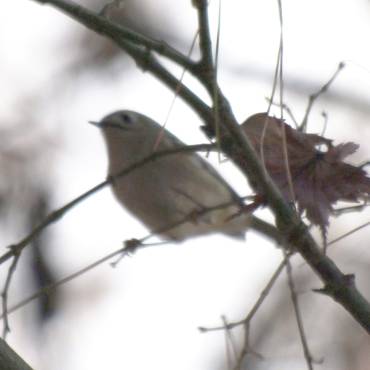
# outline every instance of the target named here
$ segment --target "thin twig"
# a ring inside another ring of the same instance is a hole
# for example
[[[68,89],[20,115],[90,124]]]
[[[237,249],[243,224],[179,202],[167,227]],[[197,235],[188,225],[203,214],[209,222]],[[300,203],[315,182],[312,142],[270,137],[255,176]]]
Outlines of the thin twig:
[[[251,349],[249,342],[250,325],[253,318],[269,293],[283,270],[289,258],[292,254],[291,252],[288,252],[271,277],[252,308],[244,319],[236,322],[227,323],[222,326],[214,327],[206,328],[208,327],[197,327],[202,332],[216,331],[223,330],[229,331],[232,329],[240,326],[244,326],[244,335],[242,349],[237,359],[236,365],[233,370],[238,370],[241,368],[243,360],[247,354],[252,353],[260,358],[263,358],[260,354],[255,351]]]
[[[327,247],[328,246],[332,245],[347,237],[364,228],[370,225],[370,222],[367,222],[353,229],[348,232],[347,232],[336,238],[327,243]]]
[[[225,338],[226,356],[227,361],[227,365],[226,367],[227,369],[231,369],[231,365],[235,360],[237,353],[235,339],[233,336],[233,333],[229,330],[225,330],[224,334]],[[224,326],[228,325],[227,324],[227,320],[225,316],[222,316],[221,318]],[[233,351],[232,352],[232,353],[229,352]]]
[[[250,340],[250,323],[246,322],[244,326],[244,332],[242,349],[240,352],[235,365],[234,370],[242,370],[243,367],[242,367],[244,359],[248,354],[251,354],[257,357],[258,359],[263,360],[263,356],[252,348],[251,349]]]
[[[279,61],[278,65],[279,71],[278,75],[279,77],[279,92],[280,114],[280,119],[283,120],[283,116],[284,110],[283,106],[284,96],[283,98],[284,88],[283,70],[284,48],[284,37],[283,30],[284,32],[283,21],[283,12],[281,0],[278,0],[279,17],[280,27],[280,34]],[[289,158],[287,144],[285,126],[283,123],[280,128],[282,133],[282,142],[283,156],[285,171],[286,176],[292,205],[295,206],[295,195],[291,171],[290,172]]]
[[[182,82],[181,82],[161,64],[155,56],[149,51],[124,40],[115,40],[116,44],[129,54],[134,60],[139,68],[140,68],[144,71],[148,71],[172,91],[177,91],[178,95],[187,103],[188,103],[204,122],[211,122],[213,118],[212,109]]]
[[[288,284],[291,295],[291,299],[293,304],[295,315],[301,341],[305,359],[306,361],[307,367],[309,370],[313,370],[313,358],[310,352],[305,332],[303,323],[302,316],[300,309],[294,281],[292,273],[292,267],[288,257],[286,260],[286,269],[288,280]]]
[[[324,110],[321,114],[324,120],[323,127],[320,135],[323,136],[325,135],[327,129],[328,123],[328,116],[326,112]]]
[[[279,19],[280,27],[279,54],[279,61],[278,65],[279,71],[278,75],[279,77],[279,100],[281,112],[280,113],[281,119],[283,119],[283,107],[284,97],[283,99],[284,87],[283,69],[284,51],[284,37],[283,16],[283,12],[281,0],[278,0]]]
[[[3,308],[3,312],[0,318],[5,318],[9,314],[14,312],[23,307],[34,300],[44,295],[50,294],[50,292],[63,285],[91,270],[101,264],[124,252],[125,246],[113,252],[108,255],[97,260],[89,265],[62,279],[58,281],[48,285],[44,287],[28,297],[22,300],[13,306],[8,309]]]
[[[308,121],[309,115],[315,102],[320,96],[321,95],[327,92],[330,86],[334,81],[345,66],[345,63],[341,62],[332,76],[317,92],[309,96],[309,99],[305,114],[299,129],[301,131],[306,133]]]
[[[244,328],[244,332],[242,349],[240,352],[235,365],[234,370],[241,370],[244,358],[247,356],[250,351],[249,346],[249,323],[245,323]]]
[[[299,125],[297,120],[294,114],[288,105],[284,103],[281,104],[282,107],[286,112],[290,118],[294,125],[296,129],[297,129]]]
[[[179,81],[180,82],[174,92],[173,98],[169,106],[166,117],[162,126],[164,129],[166,126],[178,95],[181,88],[182,83],[187,70],[184,66]],[[189,59],[194,49],[199,33],[199,31],[197,31],[194,36],[190,47],[187,56]],[[165,130],[161,131],[164,132],[164,131]]]
[[[260,152],[261,162],[266,175],[267,173],[267,169],[266,169],[264,152],[265,140],[267,130],[269,121],[268,118],[271,108],[273,104],[274,98],[278,84],[279,67],[281,60],[282,45],[280,41],[279,46],[278,53],[275,68],[274,75],[270,97],[267,99],[268,103],[268,109],[267,107],[266,117],[261,135],[260,144]]]
[[[265,137],[269,120],[268,119],[268,114],[270,110],[273,103],[275,92],[279,80],[279,103],[277,104],[280,108],[280,118],[283,122],[284,118],[284,110],[288,111],[293,119],[293,122],[295,122],[294,116],[288,107],[284,103],[284,99],[283,95],[284,91],[283,66],[284,45],[283,28],[283,15],[282,4],[280,0],[278,0],[278,4],[280,28],[280,35],[278,56],[275,69],[273,88],[271,96],[269,100],[269,104],[266,118],[262,134],[262,143]],[[292,205],[295,206],[295,195],[291,171],[290,172],[289,158],[286,137],[285,126],[284,124],[280,126],[281,131],[283,158],[286,176]],[[265,166],[263,147],[261,145],[261,154],[262,162]]]
[[[273,101],[271,101],[269,97],[266,97],[267,102],[274,106],[282,107],[285,112],[287,113],[294,125],[297,130],[299,126],[299,125],[297,120],[294,115],[291,109],[288,104],[284,103],[277,103]]]
[[[2,300],[2,307],[4,314],[2,317],[4,323],[3,326],[3,336],[2,334],[3,339],[5,339],[7,334],[10,332],[10,327],[8,317],[7,313],[6,315],[8,304],[8,294],[12,277],[16,269],[20,256],[20,254],[16,254],[9,268],[4,286],[1,296]]]
[[[221,145],[221,141],[220,118],[219,106],[218,95],[218,91],[216,87],[218,86],[218,74],[219,58],[220,46],[221,24],[221,0],[219,0],[218,18],[218,22],[215,53],[214,68],[214,72],[213,76],[214,78],[213,97],[213,101],[215,122],[214,123],[215,127],[215,131],[216,141],[218,146],[218,150],[219,162],[221,162],[221,152],[222,154]]]
[[[140,242],[144,242],[153,237],[156,236],[167,233],[169,231],[184,224],[189,221],[193,222],[199,218],[211,212],[225,208],[235,205],[241,207],[241,205],[234,200],[208,207],[202,207],[199,205],[198,210],[194,210],[180,219],[157,229],[153,230],[146,236],[140,239]],[[234,217],[239,216],[239,212],[236,212]],[[229,218],[230,219],[234,218],[232,214]],[[250,225],[246,225],[246,231],[249,226]]]
[[[259,297],[252,308],[249,312],[245,318],[239,321],[229,323],[227,326],[207,327],[197,327],[202,332],[216,331],[228,329],[229,330],[239,326],[248,324],[252,319],[267,296],[286,265],[287,257],[285,257],[274,272],[265,287],[261,292]],[[288,253],[288,256],[292,255]]]

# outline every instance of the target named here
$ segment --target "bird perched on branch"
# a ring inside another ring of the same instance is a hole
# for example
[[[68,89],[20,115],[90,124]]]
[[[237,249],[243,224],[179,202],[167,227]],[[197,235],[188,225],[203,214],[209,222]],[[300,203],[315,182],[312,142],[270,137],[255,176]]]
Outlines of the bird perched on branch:
[[[113,176],[113,192],[120,203],[149,228],[153,232],[165,238],[180,241],[192,237],[216,232],[239,238],[243,237],[250,221],[250,214],[241,211],[242,201],[227,183],[208,162],[195,152],[182,151],[178,148],[186,147],[180,140],[156,122],[145,115],[133,111],[121,110],[108,115],[99,122],[91,122],[101,129],[107,146],[109,161],[108,175]],[[172,150],[177,152],[155,158],[155,153]],[[125,175],[119,176],[120,171],[138,163]],[[139,164],[143,159],[153,156],[152,160]]]

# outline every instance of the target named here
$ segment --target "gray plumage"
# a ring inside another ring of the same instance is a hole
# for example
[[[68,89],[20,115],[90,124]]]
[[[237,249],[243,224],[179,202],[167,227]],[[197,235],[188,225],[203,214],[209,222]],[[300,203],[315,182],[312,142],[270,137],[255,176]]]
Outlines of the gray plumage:
[[[249,222],[249,216],[245,214],[239,214],[241,201],[236,194],[217,172],[204,159],[194,152],[183,152],[160,158],[149,162],[126,175],[117,179],[112,185],[114,194],[121,204],[146,225],[152,232],[158,232],[162,237],[179,241],[194,236],[216,232],[220,232],[233,237],[243,237]],[[181,141],[153,120],[139,113],[125,110],[115,112],[103,118],[100,122],[96,123],[102,130],[107,146],[109,161],[108,173],[114,175],[126,167],[139,161],[156,151],[161,151],[184,145]],[[204,213],[205,209],[229,202],[234,204],[224,208]],[[163,229],[185,219],[187,217],[187,221],[169,229]]]

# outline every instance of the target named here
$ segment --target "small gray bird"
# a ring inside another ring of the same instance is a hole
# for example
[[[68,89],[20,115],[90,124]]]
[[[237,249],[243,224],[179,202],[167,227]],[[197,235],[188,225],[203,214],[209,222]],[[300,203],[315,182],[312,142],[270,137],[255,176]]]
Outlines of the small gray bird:
[[[141,166],[124,176],[115,179],[112,186],[114,194],[120,203],[149,228],[153,232],[166,239],[180,241],[194,236],[217,232],[223,233],[233,237],[242,238],[249,224],[250,215],[240,212],[242,202],[238,196],[210,164],[195,152],[181,152],[156,159]],[[184,145],[181,141],[153,120],[139,113],[126,110],[121,110],[108,115],[98,123],[90,122],[101,128],[107,146],[109,161],[108,175],[116,175],[122,170],[157,151],[169,150]],[[209,209],[223,204],[231,204],[225,207]]]

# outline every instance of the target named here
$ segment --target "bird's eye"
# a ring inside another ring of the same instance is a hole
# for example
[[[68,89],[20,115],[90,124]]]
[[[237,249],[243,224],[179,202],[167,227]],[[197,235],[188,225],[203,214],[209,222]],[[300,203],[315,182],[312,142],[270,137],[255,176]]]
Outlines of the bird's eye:
[[[122,121],[127,124],[131,124],[133,123],[132,119],[130,115],[126,113],[122,113],[121,116]]]

